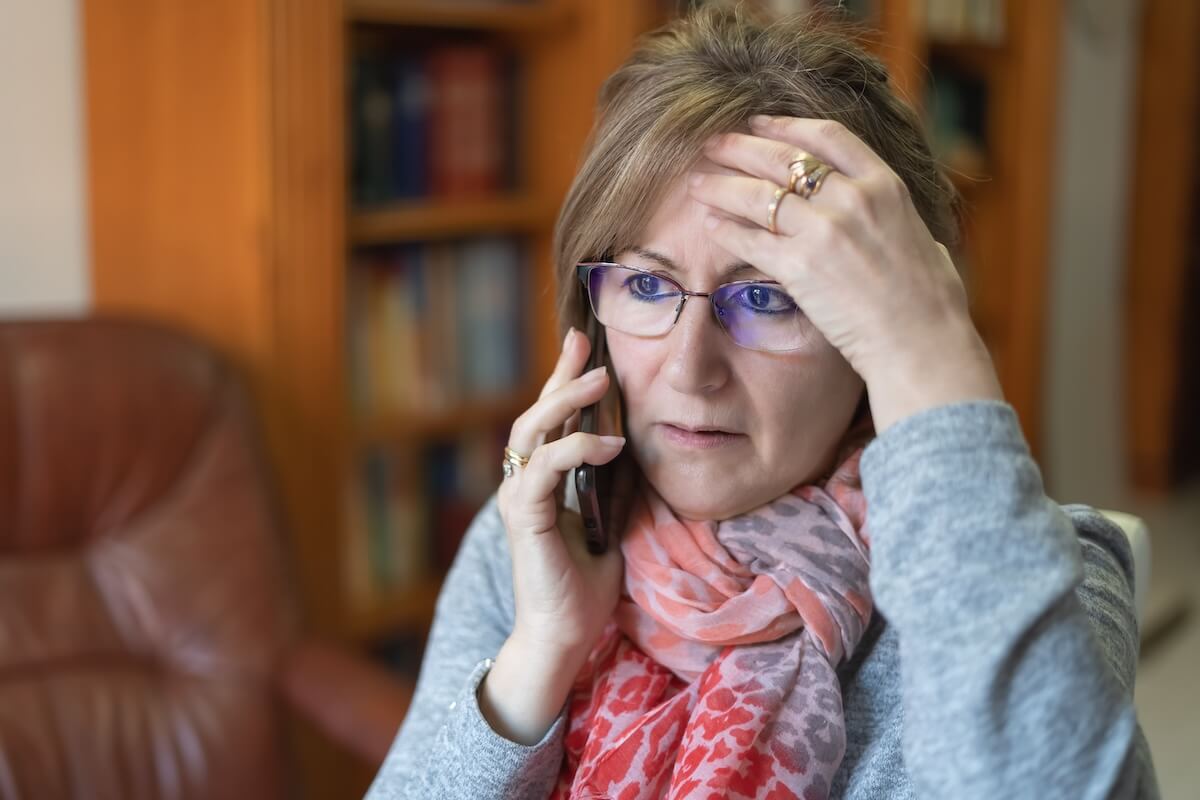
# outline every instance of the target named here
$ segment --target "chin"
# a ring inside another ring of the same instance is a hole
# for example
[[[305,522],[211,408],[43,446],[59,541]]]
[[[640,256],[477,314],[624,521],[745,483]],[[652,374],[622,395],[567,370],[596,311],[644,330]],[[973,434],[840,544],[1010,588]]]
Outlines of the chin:
[[[728,481],[728,475],[723,482],[715,476],[690,475],[674,472],[668,475],[648,476],[651,485],[678,517],[694,520],[721,520],[737,514],[736,495]],[[714,491],[714,487],[720,487],[720,491]]]

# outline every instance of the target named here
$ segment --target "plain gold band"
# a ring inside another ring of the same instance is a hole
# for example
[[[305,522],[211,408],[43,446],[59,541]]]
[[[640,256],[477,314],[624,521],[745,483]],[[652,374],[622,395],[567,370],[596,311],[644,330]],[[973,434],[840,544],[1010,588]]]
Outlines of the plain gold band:
[[[777,234],[776,222],[779,205],[784,197],[791,192],[787,187],[777,187],[774,192],[773,197],[768,206],[767,217],[767,230],[773,234]]]

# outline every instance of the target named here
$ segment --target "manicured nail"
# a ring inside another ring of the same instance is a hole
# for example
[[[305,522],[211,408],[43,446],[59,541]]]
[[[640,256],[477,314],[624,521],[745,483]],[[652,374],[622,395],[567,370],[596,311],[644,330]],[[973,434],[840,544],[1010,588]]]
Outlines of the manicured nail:
[[[768,124],[771,118],[766,115],[758,114],[750,117],[749,122],[751,126],[762,126]]]
[[[623,446],[627,438],[623,436],[617,436],[605,435],[600,437],[603,443],[608,446]]]
[[[697,172],[692,174],[689,180],[690,185],[694,187],[699,185],[704,182],[705,176],[701,173]]]
[[[567,332],[563,342],[563,350],[567,349],[568,346],[571,341],[574,334],[575,330],[572,325]]]
[[[606,371],[606,366],[600,366],[588,372],[583,376],[585,380],[592,381],[598,380]]]

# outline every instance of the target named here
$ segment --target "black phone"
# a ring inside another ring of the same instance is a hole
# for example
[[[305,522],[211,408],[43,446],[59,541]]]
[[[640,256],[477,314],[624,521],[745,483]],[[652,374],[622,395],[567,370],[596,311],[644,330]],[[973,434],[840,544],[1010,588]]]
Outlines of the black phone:
[[[575,487],[583,521],[586,544],[589,552],[599,555],[606,552],[611,538],[620,534],[619,526],[624,524],[628,503],[629,467],[627,463],[628,443],[619,456],[604,465],[583,464],[575,470]],[[610,386],[604,397],[581,410],[579,430],[588,433],[612,433],[620,436],[623,432],[623,404],[615,378],[610,374]],[[586,333],[592,345],[587,370],[606,364],[606,342],[604,328],[589,311]],[[613,404],[611,417],[615,427],[615,431],[600,431],[600,420],[604,416],[601,406],[607,400]]]

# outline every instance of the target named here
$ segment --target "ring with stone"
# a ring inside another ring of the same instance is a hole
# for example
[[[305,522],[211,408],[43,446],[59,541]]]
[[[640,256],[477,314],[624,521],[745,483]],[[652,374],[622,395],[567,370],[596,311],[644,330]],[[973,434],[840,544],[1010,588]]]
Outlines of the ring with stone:
[[[530,457],[523,456],[507,446],[504,451],[504,458],[502,464],[503,475],[507,478],[513,476],[516,467],[524,467],[530,462]]]

